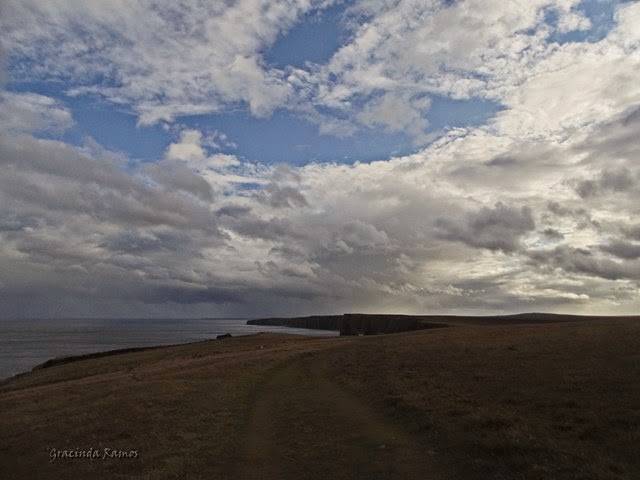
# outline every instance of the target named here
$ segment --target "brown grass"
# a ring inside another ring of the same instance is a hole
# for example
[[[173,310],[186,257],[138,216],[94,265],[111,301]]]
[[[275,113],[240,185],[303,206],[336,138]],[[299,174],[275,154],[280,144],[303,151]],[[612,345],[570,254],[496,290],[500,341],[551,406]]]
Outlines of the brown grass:
[[[0,470],[3,478],[195,478],[218,479],[257,478],[272,479],[305,478],[560,479],[637,479],[640,475],[640,324],[629,320],[510,326],[465,326],[376,337],[318,338],[265,334],[95,358],[36,371],[0,385]],[[49,449],[100,449],[138,450],[135,459],[60,459],[50,462]]]

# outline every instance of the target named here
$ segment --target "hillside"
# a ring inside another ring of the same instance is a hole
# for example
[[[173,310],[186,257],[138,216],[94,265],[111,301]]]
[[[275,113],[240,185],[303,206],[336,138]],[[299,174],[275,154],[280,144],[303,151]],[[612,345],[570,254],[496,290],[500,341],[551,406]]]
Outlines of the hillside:
[[[55,478],[359,479],[630,479],[640,478],[640,402],[640,323],[631,319],[511,325],[461,325],[389,335],[317,338],[266,334],[103,356],[44,368],[0,384],[0,468],[4,478]],[[90,449],[137,453],[134,458],[52,458],[52,449],[82,452]]]

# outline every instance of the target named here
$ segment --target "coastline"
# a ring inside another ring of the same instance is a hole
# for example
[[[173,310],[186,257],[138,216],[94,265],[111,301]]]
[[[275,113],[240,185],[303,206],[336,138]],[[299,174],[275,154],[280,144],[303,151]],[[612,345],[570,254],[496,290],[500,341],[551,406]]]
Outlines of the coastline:
[[[89,319],[8,319],[0,320],[0,383],[46,365],[51,365],[76,361],[86,358],[90,358],[130,351],[206,341],[228,333],[234,336],[249,335],[264,331],[275,331],[284,332],[284,327],[262,327],[247,325],[246,318],[226,319],[222,318],[166,319],[107,319],[103,318]],[[312,330],[291,329],[286,333],[300,335],[337,335],[337,333]]]
[[[372,335],[394,333],[466,325],[507,325],[540,324],[625,319],[640,320],[640,316],[589,316],[533,312],[507,315],[468,316],[458,315],[421,315],[348,313],[341,315],[317,315],[302,317],[271,317],[248,320],[247,324],[255,325],[276,326],[325,330],[338,330],[341,336],[358,335]]]
[[[299,334],[301,329],[307,330],[313,335],[312,331],[339,332],[340,336],[376,335],[461,326],[519,325],[598,321],[631,320],[640,321],[640,316],[589,316],[543,313],[524,313],[509,315],[483,316],[433,315],[358,314],[349,313],[341,315],[317,315],[302,317],[270,317],[254,319],[231,319],[239,322],[258,327],[279,327],[274,333]],[[65,364],[98,358],[162,348],[213,341],[221,333],[215,332],[208,338],[190,341],[108,349],[84,353],[55,356],[46,359],[25,370],[0,379],[0,386],[17,377],[23,376],[35,371]],[[263,330],[249,333],[236,333],[232,336],[256,335]],[[191,319],[201,321],[217,320],[215,319]]]
[[[327,478],[425,479],[548,478],[570,480],[576,471],[586,478],[600,478],[603,471],[619,471],[617,478],[636,478],[640,468],[637,458],[638,418],[640,327],[637,316],[593,321],[487,325],[469,324],[384,335],[327,337],[267,333],[174,345],[76,357],[74,361],[32,371],[0,386],[0,429],[8,440],[0,445],[0,464],[16,478],[33,478],[35,472],[50,479],[75,478],[209,478],[282,480],[305,477],[313,480]],[[95,461],[79,456],[58,456],[52,463],[49,452],[85,452],[91,449],[139,453],[135,458],[105,458]]]

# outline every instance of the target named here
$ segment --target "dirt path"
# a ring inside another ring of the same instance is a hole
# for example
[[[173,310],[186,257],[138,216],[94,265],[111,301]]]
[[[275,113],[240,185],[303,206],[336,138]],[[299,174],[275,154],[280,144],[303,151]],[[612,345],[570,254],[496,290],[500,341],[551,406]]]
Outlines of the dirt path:
[[[276,369],[259,387],[250,417],[245,442],[246,449],[239,467],[238,478],[245,479],[360,479],[435,479],[428,446],[420,445],[392,423],[326,378],[314,364],[313,355],[302,358],[299,357]]]

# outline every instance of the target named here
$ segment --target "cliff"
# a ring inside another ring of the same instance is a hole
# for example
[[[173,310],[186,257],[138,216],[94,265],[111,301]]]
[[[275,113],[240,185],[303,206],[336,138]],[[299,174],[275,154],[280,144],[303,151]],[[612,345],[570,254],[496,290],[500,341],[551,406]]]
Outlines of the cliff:
[[[510,315],[488,316],[421,315],[365,314],[353,314],[283,318],[269,318],[250,320],[246,324],[259,325],[268,325],[327,330],[337,330],[342,335],[369,335],[410,331],[461,325],[506,325],[552,323],[603,320],[614,320],[618,318],[640,319],[639,317],[587,316],[541,313],[525,313]]]
[[[446,327],[446,324],[433,322],[424,317],[404,315],[395,315],[347,314],[342,315],[297,317],[289,318],[270,318],[250,320],[246,324],[257,325],[266,325],[328,330],[337,330],[342,335],[368,335],[418,330],[431,328]]]

